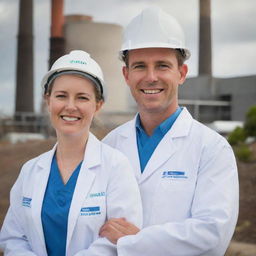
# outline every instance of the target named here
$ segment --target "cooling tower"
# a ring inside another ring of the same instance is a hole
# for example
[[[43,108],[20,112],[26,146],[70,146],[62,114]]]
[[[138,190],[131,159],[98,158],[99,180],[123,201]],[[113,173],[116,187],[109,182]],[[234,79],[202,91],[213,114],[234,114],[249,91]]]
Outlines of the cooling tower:
[[[64,51],[68,52],[75,49],[79,49],[87,51],[100,65],[103,71],[105,79],[108,88],[107,99],[103,111],[106,112],[127,112],[128,107],[128,88],[125,84],[122,74],[122,64],[120,60],[118,60],[118,52],[121,46],[122,34],[122,27],[116,24],[98,23],[92,21],[92,17],[89,16],[74,15],[70,16],[66,16],[64,30],[65,41],[66,45]]]

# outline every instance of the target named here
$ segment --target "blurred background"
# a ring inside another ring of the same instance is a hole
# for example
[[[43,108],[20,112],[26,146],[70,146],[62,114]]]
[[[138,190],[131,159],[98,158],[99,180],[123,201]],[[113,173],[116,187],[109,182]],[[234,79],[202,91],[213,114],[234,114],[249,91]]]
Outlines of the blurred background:
[[[89,52],[102,67],[108,88],[108,98],[102,111],[94,121],[92,131],[100,138],[116,126],[132,118],[136,111],[136,106],[121,75],[122,62],[118,60],[118,52],[121,45],[123,29],[131,19],[145,8],[151,6],[158,6],[175,17],[183,27],[187,45],[192,54],[187,63],[189,67],[188,79],[179,91],[180,104],[187,107],[193,116],[227,138],[234,148],[238,162],[240,182],[240,213],[238,223],[232,244],[227,255],[256,255],[256,197],[255,193],[256,175],[256,67],[255,63],[256,53],[256,21],[255,16],[256,0],[125,0],[110,0],[106,1],[94,0],[0,0],[0,171],[0,227],[9,203],[9,191],[19,172],[21,165],[29,159],[49,149],[55,141],[53,131],[50,127],[42,99],[41,79],[54,61],[60,56],[74,49],[81,49]]]

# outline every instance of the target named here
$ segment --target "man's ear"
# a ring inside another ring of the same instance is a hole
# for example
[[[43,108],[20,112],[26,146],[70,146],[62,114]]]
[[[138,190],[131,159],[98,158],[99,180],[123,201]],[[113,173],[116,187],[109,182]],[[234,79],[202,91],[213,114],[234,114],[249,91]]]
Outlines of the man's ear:
[[[127,66],[123,66],[122,71],[125,81],[128,82],[128,74],[129,70],[128,70]]]
[[[179,84],[183,84],[185,82],[188,70],[188,66],[185,64],[183,64],[183,65],[179,67],[180,73],[180,80]]]

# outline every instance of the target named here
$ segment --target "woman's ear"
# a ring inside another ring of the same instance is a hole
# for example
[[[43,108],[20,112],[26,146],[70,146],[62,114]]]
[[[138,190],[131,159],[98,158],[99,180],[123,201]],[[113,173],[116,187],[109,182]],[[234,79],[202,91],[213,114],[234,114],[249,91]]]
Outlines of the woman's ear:
[[[97,102],[96,103],[96,112],[94,113],[97,113],[102,107],[104,103],[104,102],[105,101],[101,100]]]
[[[44,97],[44,101],[47,108],[48,112],[50,112],[49,108],[50,102],[50,95],[48,94],[46,94],[42,97]]]

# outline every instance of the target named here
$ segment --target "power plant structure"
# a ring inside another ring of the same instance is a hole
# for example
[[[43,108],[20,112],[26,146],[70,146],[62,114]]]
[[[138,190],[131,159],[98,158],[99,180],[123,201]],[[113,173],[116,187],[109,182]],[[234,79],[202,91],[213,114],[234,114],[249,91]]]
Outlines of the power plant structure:
[[[34,51],[33,46],[33,0],[20,0],[19,17],[19,23],[17,45],[17,53],[16,76],[16,85],[15,108],[15,118],[19,120],[23,112],[30,113],[34,113],[34,101],[33,84],[34,80],[33,73],[34,69],[33,56]]]
[[[200,26],[199,35],[199,72],[198,77],[190,78],[179,88],[179,99],[180,104],[187,107],[195,118],[203,122],[208,123],[218,120],[223,120],[244,121],[246,113],[251,106],[256,104],[256,75],[243,77],[225,78],[216,78],[212,76],[212,58],[211,35],[211,0],[199,0],[200,12],[199,22]]]
[[[51,28],[49,62],[49,67],[59,57],[75,49],[79,49],[87,51],[102,67],[108,90],[106,103],[100,115],[100,119],[104,125],[112,128],[125,121],[131,118],[137,110],[136,105],[130,94],[128,87],[126,85],[121,71],[123,63],[118,59],[118,52],[120,48],[122,39],[122,27],[116,24],[94,22],[92,16],[80,15],[71,15],[64,17],[63,10],[64,4],[64,0],[51,0]],[[211,33],[211,0],[199,0],[200,8],[199,66],[199,72],[198,77],[189,78],[179,89],[179,102],[181,106],[186,106],[195,118],[203,122],[208,123],[218,120],[225,120],[244,121],[245,115],[249,107],[256,104],[256,75],[243,77],[225,78],[226,79],[212,77],[212,56]],[[15,115],[19,114],[22,116],[34,112],[33,93],[33,4],[33,0],[20,0],[20,13],[18,43],[16,97]],[[42,118],[38,115],[34,114],[34,120],[42,122]]]

